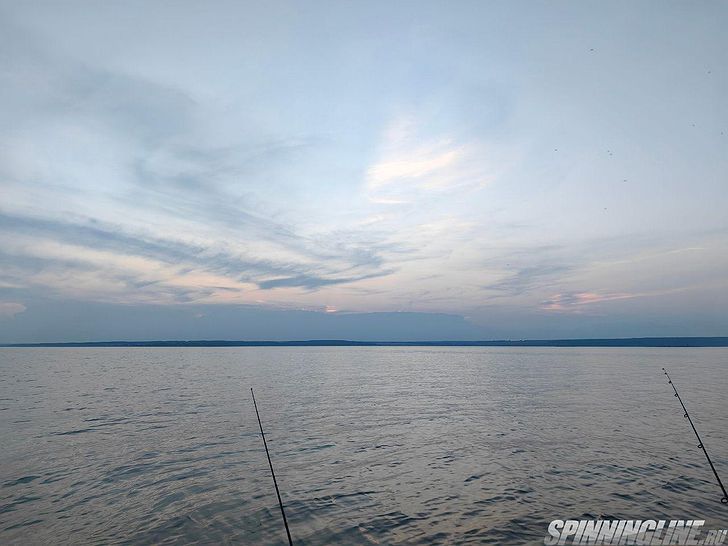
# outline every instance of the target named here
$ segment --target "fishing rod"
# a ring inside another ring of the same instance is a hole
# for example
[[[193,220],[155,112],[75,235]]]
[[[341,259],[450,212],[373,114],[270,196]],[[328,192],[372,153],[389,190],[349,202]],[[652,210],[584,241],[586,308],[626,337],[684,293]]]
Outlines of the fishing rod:
[[[289,546],[293,546],[293,543],[290,532],[280,493],[275,475],[271,459],[269,452],[265,435],[262,425],[255,398],[253,388],[250,388],[256,414],[268,461],[276,492],[281,513],[288,540]]]
[[[723,496],[721,499],[721,503],[728,504],[728,493],[719,476],[716,469],[694,424],[674,384],[665,368],[663,366],[663,373],[668,377],[668,382],[672,387],[674,391],[674,396],[677,397],[684,411],[684,417],[687,418],[692,428],[699,443],[697,447],[702,449],[716,479],[718,484],[722,490]]]

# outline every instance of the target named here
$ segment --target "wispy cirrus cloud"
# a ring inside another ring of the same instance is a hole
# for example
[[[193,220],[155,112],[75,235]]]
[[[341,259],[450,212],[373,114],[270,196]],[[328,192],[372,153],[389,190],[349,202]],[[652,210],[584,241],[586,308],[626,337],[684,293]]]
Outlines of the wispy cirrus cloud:
[[[263,259],[248,255],[241,249],[234,246],[188,241],[183,238],[161,238],[148,233],[127,231],[123,226],[104,224],[98,221],[74,222],[0,214],[1,240],[6,263],[14,265],[0,272],[0,279],[14,286],[37,284],[78,296],[97,288],[94,298],[125,297],[135,300],[153,301],[156,295],[162,301],[166,300],[165,294],[173,296],[172,301],[208,300],[220,294],[229,302],[232,293],[237,293],[240,301],[254,300],[259,297],[255,292],[284,287],[310,290],[390,274],[394,270],[385,268],[378,253],[350,251],[346,242],[338,248],[339,253],[330,252],[325,264],[305,259],[305,254],[297,260]]]
[[[369,199],[375,203],[390,204],[411,203],[423,194],[475,189],[484,185],[495,176],[487,162],[487,154],[483,146],[477,142],[459,141],[452,136],[425,133],[413,117],[401,116],[392,121],[385,131],[376,161],[367,168],[365,185]]]
[[[643,294],[615,293],[579,292],[556,294],[549,299],[541,302],[541,308],[548,311],[583,313],[583,306],[618,300],[631,299],[645,295]]]
[[[2,287],[105,301],[184,302],[198,301],[243,302],[264,300],[262,293],[283,289],[311,291],[391,274],[395,269],[384,262],[390,248],[400,254],[402,245],[387,243],[383,234],[354,228],[302,233],[283,206],[271,202],[267,193],[284,165],[321,142],[318,137],[273,135],[249,130],[222,135],[209,134],[210,117],[217,115],[185,90],[130,74],[86,64],[46,48],[21,29],[5,24],[0,43],[11,44],[16,55],[3,59],[1,99],[16,123],[0,131],[0,174],[4,204],[0,208],[0,239],[4,264],[0,272]]]

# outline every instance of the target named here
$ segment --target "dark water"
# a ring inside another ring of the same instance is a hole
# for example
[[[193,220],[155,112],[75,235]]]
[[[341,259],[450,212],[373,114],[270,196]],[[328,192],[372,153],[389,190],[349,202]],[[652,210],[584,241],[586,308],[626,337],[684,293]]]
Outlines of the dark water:
[[[728,526],[728,507],[719,504],[720,492],[660,368],[669,368],[724,479],[728,480],[728,349],[370,348],[0,349],[0,543],[31,544],[283,544],[284,534],[249,394],[254,385],[296,544],[540,544],[550,521],[558,518],[707,519],[706,528]]]

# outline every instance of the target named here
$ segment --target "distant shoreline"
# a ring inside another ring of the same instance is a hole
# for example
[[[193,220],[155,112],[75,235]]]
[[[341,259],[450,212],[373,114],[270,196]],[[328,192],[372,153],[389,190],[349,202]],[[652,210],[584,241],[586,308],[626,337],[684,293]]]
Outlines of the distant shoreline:
[[[367,341],[333,340],[267,341],[199,340],[114,341],[80,342],[26,343],[0,344],[0,347],[10,348],[55,347],[232,347],[304,347],[308,346],[319,347],[335,346],[340,347],[376,346],[433,347],[728,347],[728,337],[644,337],[642,338],[617,338],[530,340],[451,341]]]

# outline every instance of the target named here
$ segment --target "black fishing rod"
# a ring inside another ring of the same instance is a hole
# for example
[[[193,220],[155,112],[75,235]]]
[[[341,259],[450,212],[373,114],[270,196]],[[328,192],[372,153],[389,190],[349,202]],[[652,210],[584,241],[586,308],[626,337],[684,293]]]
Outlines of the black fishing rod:
[[[275,475],[265,436],[258,410],[253,390],[251,387],[251,393],[258,422],[265,449],[278,500],[281,513],[288,540],[289,546],[293,546],[293,543],[290,532],[280,493]]]
[[[694,424],[674,384],[665,368],[663,367],[663,371],[667,377],[669,383],[672,387],[674,391],[674,396],[677,397],[684,411],[684,417],[687,418],[694,432],[699,443],[697,447],[702,449],[716,479],[718,484],[722,490],[723,496],[721,499],[721,503],[728,504],[728,493],[719,476],[716,469]]]

